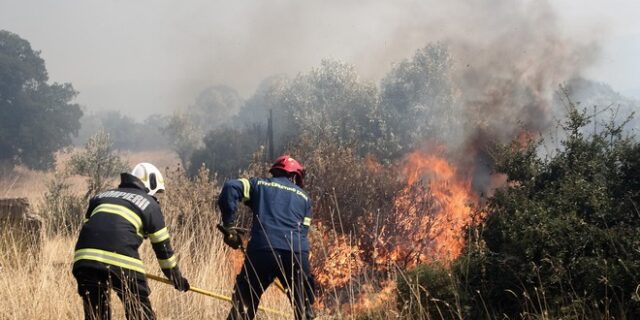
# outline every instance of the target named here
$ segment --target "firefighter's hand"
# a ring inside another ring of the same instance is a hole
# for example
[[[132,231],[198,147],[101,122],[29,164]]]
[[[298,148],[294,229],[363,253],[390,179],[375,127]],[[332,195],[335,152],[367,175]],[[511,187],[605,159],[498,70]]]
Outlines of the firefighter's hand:
[[[218,229],[223,233],[224,237],[223,239],[224,243],[233,249],[238,249],[243,246],[242,245],[242,239],[241,234],[236,228],[232,227],[226,227],[222,225],[217,225]]]
[[[184,292],[189,290],[190,289],[190,285],[187,279],[183,277],[178,267],[175,267],[171,269],[164,269],[162,270],[165,274],[166,277],[171,280],[173,284],[175,289],[179,290]]]
[[[173,285],[174,283],[174,288],[180,291],[185,292],[189,290],[190,289],[190,285],[187,279],[183,277],[180,275],[179,277],[175,277],[172,279]]]

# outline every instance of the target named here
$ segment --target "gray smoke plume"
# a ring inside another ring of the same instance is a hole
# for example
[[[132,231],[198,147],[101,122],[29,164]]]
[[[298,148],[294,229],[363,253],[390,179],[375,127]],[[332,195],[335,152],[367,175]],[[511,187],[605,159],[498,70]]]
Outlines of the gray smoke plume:
[[[450,75],[453,88],[453,104],[439,107],[451,109],[453,134],[447,136],[447,144],[472,165],[474,157],[491,144],[508,142],[522,132],[545,132],[552,124],[552,97],[560,84],[581,74],[582,70],[592,62],[597,52],[597,39],[583,35],[565,34],[549,1],[514,0],[459,0],[446,2],[433,0],[363,1],[341,1],[335,0],[303,2],[282,0],[273,2],[259,2],[250,6],[238,5],[230,15],[243,18],[229,27],[235,36],[224,37],[214,34],[220,45],[210,50],[214,60],[199,67],[202,72],[222,77],[226,83],[246,94],[247,83],[256,82],[272,74],[282,72],[292,75],[308,70],[322,59],[334,57],[352,64],[363,78],[378,82],[393,66],[429,43],[443,43],[453,57],[454,67]]]
[[[560,85],[581,75],[582,70],[591,63],[599,52],[597,38],[579,38],[574,35],[563,34],[556,15],[547,1],[525,1],[489,0],[485,1],[460,1],[440,7],[438,13],[446,12],[445,16],[423,25],[423,34],[436,33],[435,39],[445,44],[453,57],[455,66],[451,76],[454,92],[452,111],[455,120],[451,124],[453,129],[446,142],[463,174],[472,174],[475,190],[482,193],[490,183],[492,160],[487,152],[494,144],[505,143],[517,138],[519,134],[544,134],[553,124],[552,118],[563,111],[552,103],[554,94]],[[402,30],[411,39],[419,36],[419,27]]]
[[[116,1],[88,3],[66,0],[38,3],[39,10],[34,11],[32,1],[0,1],[5,6],[0,14],[5,28],[24,37],[42,52],[53,80],[72,83],[80,93],[79,100],[92,111],[117,108],[139,119],[151,113],[164,113],[193,104],[198,93],[211,85],[228,85],[245,97],[251,96],[262,80],[274,74],[284,73],[292,76],[316,66],[325,58],[336,58],[354,65],[363,78],[377,82],[390,70],[392,64],[408,57],[428,43],[449,42],[455,49],[462,73],[467,64],[483,77],[486,68],[495,68],[492,73],[495,78],[534,77],[538,74],[527,69],[558,67],[541,81],[560,82],[567,73],[579,70],[584,61],[572,61],[575,51],[576,35],[561,35],[549,1],[517,0],[454,0],[450,1],[414,0],[232,1],[195,0],[187,2],[163,0]],[[460,90],[470,90],[470,97],[487,94],[480,87],[478,95],[472,88],[462,86]],[[559,66],[557,58],[569,64]]]
[[[476,6],[476,10],[484,9],[487,16],[491,14],[498,23],[505,23],[502,27],[495,26],[490,30],[484,30],[484,37],[476,39],[464,39],[460,43],[454,40],[451,44],[455,55],[460,61],[455,83],[459,84],[461,104],[468,118],[467,131],[471,136],[475,135],[474,131],[483,131],[496,142],[504,143],[513,138],[522,130],[529,132],[544,132],[550,125],[553,94],[561,84],[579,75],[584,68],[594,60],[597,45],[593,42],[579,43],[560,32],[554,14],[544,1],[525,3],[514,1],[493,0],[494,6]],[[503,9],[486,12],[486,8],[490,7]]]

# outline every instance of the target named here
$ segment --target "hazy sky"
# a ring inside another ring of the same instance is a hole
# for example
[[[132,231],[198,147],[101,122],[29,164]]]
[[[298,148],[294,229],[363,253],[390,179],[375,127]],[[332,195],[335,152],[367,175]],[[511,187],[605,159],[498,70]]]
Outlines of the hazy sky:
[[[243,97],[248,98],[262,79],[278,72],[292,76],[318,65],[322,58],[336,58],[353,64],[364,78],[376,81],[390,69],[392,63],[412,56],[415,49],[453,34],[472,35],[476,24],[487,23],[481,27],[500,26],[501,21],[492,21],[491,8],[502,0],[484,0],[487,6],[480,17],[464,6],[469,0],[449,1],[454,4],[433,0],[384,0],[376,1],[354,0],[254,0],[225,1],[211,0],[62,0],[48,1],[18,0],[0,0],[0,28],[16,33],[30,42],[33,48],[42,51],[52,81],[71,82],[80,93],[77,100],[88,112],[110,109],[120,110],[139,119],[150,113],[164,113],[191,104],[196,94],[209,85],[226,84],[237,89]],[[557,16],[558,29],[568,38],[600,43],[601,53],[584,74],[591,79],[609,83],[617,91],[640,98],[640,12],[640,0],[552,0],[550,5]],[[520,0],[524,3],[546,3],[539,0]]]

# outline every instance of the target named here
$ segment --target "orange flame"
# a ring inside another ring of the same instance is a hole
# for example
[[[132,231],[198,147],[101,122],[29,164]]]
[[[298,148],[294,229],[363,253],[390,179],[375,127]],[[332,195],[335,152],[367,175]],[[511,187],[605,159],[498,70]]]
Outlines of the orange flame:
[[[354,305],[350,307],[351,311],[346,309],[344,313],[350,313],[361,314],[373,310],[377,310],[386,306],[392,305],[395,301],[395,291],[397,288],[396,282],[391,280],[386,280],[380,284],[381,288],[378,288],[369,283],[364,284],[360,290],[360,295],[357,297]]]
[[[401,171],[406,180],[406,185],[395,195],[392,211],[387,214],[382,214],[380,220],[375,212],[366,213],[359,222],[364,226],[359,236],[353,239],[349,236],[330,231],[329,227],[319,223],[313,241],[322,241],[317,247],[329,249],[313,256],[313,269],[317,281],[324,290],[345,288],[365,272],[381,275],[397,269],[408,269],[422,263],[437,260],[447,263],[459,256],[465,245],[464,231],[466,226],[476,222],[475,218],[482,218],[483,214],[476,212],[472,206],[479,203],[480,198],[472,189],[472,176],[473,168],[465,167],[461,169],[441,155],[444,151],[443,147],[432,148],[430,153],[419,151],[410,154],[403,163]],[[345,305],[320,297],[318,306],[337,308],[347,313],[379,308],[383,308],[387,304],[392,304],[395,287],[386,283],[378,283],[369,285],[361,285],[359,293],[344,310]],[[372,158],[366,158],[364,163],[371,172],[378,172],[386,169]],[[504,177],[493,175],[487,189],[491,190],[504,182]],[[372,230],[370,226],[375,223],[376,227]]]
[[[322,223],[317,223],[316,227],[322,239],[317,239],[324,243],[320,246],[331,248],[326,252],[321,252],[311,257],[314,262],[313,272],[315,275],[315,279],[320,286],[324,288],[334,288],[343,286],[349,283],[354,275],[359,273],[360,269],[363,267],[362,252],[357,243],[353,243],[346,236],[329,231]]]
[[[464,228],[472,222],[473,212],[470,205],[477,202],[480,198],[471,190],[471,178],[467,175],[458,171],[456,167],[442,157],[418,151],[409,155],[403,168],[403,172],[407,179],[407,185],[395,199],[394,208],[396,219],[395,224],[395,230],[388,230],[387,240],[381,242],[377,249],[376,263],[382,268],[390,262],[408,268],[430,260],[450,261],[458,256],[464,247]]]

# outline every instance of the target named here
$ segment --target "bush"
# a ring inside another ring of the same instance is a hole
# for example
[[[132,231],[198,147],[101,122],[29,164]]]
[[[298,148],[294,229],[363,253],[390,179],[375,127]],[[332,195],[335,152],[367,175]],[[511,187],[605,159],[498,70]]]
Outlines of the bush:
[[[99,131],[86,143],[84,149],[79,153],[72,156],[69,167],[70,173],[85,176],[87,180],[88,189],[84,199],[88,200],[99,192],[105,190],[111,183],[113,178],[118,176],[120,173],[128,171],[128,164],[114,152],[109,134],[104,131]]]
[[[53,179],[47,183],[47,190],[44,195],[44,198],[38,209],[39,216],[43,218],[48,234],[73,235],[80,227],[84,218],[84,212],[86,204],[83,198],[73,193],[71,189],[71,184],[68,182],[66,173],[57,173]]]
[[[397,292],[398,308],[402,311],[402,315],[409,319],[462,319],[458,293],[457,281],[451,273],[449,268],[438,262],[420,265],[410,271],[398,273],[397,282]]]
[[[640,286],[640,215],[640,185],[638,181],[640,146],[637,141],[621,136],[621,127],[607,124],[602,131],[587,136],[582,133],[591,120],[571,105],[569,117],[564,124],[568,136],[552,158],[540,159],[535,145],[523,146],[516,143],[499,148],[497,155],[497,169],[508,175],[508,187],[498,191],[489,202],[490,214],[477,239],[483,245],[471,247],[466,261],[458,266],[466,266],[465,281],[467,293],[477,298],[471,303],[471,318],[481,318],[488,312],[492,317],[505,315],[512,318],[544,315],[553,318],[591,319],[598,318],[635,319],[640,317],[640,300],[636,289]]]
[[[250,164],[252,154],[259,150],[264,143],[265,130],[259,126],[255,126],[244,130],[232,128],[222,128],[211,131],[204,137],[204,147],[195,151],[192,155],[188,171],[191,176],[195,176],[203,165],[213,172],[224,178],[234,178],[245,168]]]

